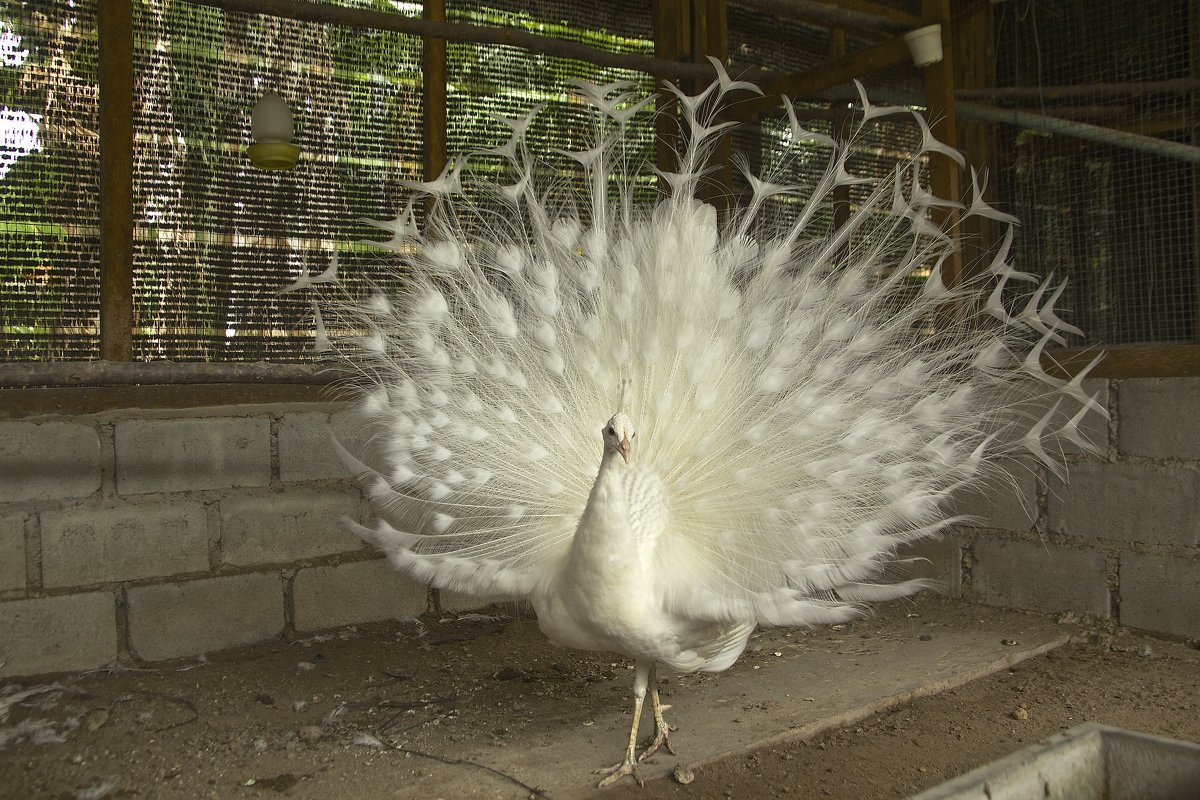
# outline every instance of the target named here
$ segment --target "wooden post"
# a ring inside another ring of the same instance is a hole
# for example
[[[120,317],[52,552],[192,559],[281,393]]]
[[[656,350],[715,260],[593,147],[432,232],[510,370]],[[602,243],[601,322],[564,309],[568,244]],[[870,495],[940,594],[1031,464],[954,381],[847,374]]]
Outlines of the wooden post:
[[[445,39],[426,37],[423,42],[423,89],[424,93],[423,122],[424,147],[423,152],[425,180],[435,180],[446,166],[447,156],[446,126],[447,120],[447,47]],[[435,22],[445,22],[445,0],[426,0],[423,9],[423,19]]]
[[[133,301],[133,21],[132,0],[100,0],[98,12],[99,62],[100,254],[100,354],[102,359],[112,361],[132,361]]]
[[[956,97],[960,97],[963,89],[986,90],[995,87],[995,49],[993,19],[993,5],[990,0],[965,0],[958,6],[952,34],[955,75]],[[994,199],[998,182],[996,173],[1007,166],[997,163],[997,157],[1012,156],[1008,151],[1002,151],[995,146],[997,127],[994,123],[969,120],[964,114],[958,129],[959,147],[969,163],[977,167],[982,177],[990,173],[988,199]],[[984,258],[999,236],[999,226],[986,217],[974,216],[965,221],[964,233],[969,237],[963,243],[966,252],[965,261],[967,271]]]
[[[1200,277],[1200,164],[1192,163],[1192,199],[1193,215],[1192,238],[1192,274]],[[1191,48],[1189,70],[1192,79],[1200,78],[1200,24],[1200,0],[1192,0],[1189,4],[1189,18]],[[1194,300],[1192,323],[1193,329],[1193,341],[1200,344],[1200,278],[1198,278]],[[1200,95],[1193,92],[1190,111],[1193,119],[1200,117]],[[1200,127],[1192,126],[1191,143],[1195,146],[1200,146]]]
[[[726,0],[693,0],[691,60],[698,63],[706,63],[709,56],[715,57],[723,63],[728,62],[728,30]],[[723,133],[711,156],[712,171],[702,186],[700,199],[716,207],[719,211],[728,208],[732,200],[733,184],[732,153],[732,141],[730,133]],[[696,81],[695,90],[701,90],[707,81]]]
[[[837,142],[844,143],[848,137],[848,127],[852,116],[848,105],[844,102],[830,102],[831,120],[831,134]],[[851,215],[851,205],[850,186],[846,184],[835,187],[833,194],[833,226],[836,231],[848,221]],[[829,47],[829,57],[835,61],[847,56],[847,38],[845,29],[833,28],[830,30]]]
[[[928,117],[933,133],[940,141],[952,147],[958,147],[958,140],[954,92],[955,88],[953,40],[951,28],[950,0],[922,0],[923,21],[925,25],[941,24],[943,58],[939,62],[924,68],[924,87]],[[945,156],[936,153],[930,157],[932,192],[939,197],[954,200],[962,199],[962,182],[958,166]],[[951,289],[961,284],[963,277],[963,255],[960,248],[943,266],[942,280]],[[941,209],[935,211],[935,222],[947,224],[955,230],[959,216],[958,211]]]
[[[656,58],[681,62],[688,54],[687,49],[690,45],[691,9],[689,0],[654,0],[654,33]],[[670,172],[677,168],[676,150],[679,132],[673,114],[665,113],[672,105],[669,97],[660,93],[657,102],[658,114],[656,118],[656,164],[659,169]],[[663,190],[667,188],[664,182],[659,182]]]

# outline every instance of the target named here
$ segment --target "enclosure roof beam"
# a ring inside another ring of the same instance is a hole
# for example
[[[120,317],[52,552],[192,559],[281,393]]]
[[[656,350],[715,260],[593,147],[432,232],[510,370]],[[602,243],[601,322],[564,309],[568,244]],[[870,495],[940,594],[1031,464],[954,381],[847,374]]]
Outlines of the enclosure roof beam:
[[[892,33],[901,33],[922,26],[921,18],[881,4],[863,1],[830,3],[817,0],[735,0],[736,5],[771,14],[783,18],[814,22],[825,26]]]
[[[841,85],[851,80],[898,64],[911,62],[911,54],[903,37],[897,36],[873,46],[834,60],[820,68],[766,80],[762,86],[765,97],[739,104],[728,113],[731,118],[742,119],[752,117],[776,105],[780,95],[796,98],[812,97],[832,87]]]
[[[580,43],[535,34],[513,28],[493,27],[408,17],[398,13],[346,7],[306,0],[187,0],[194,4],[216,8],[226,11],[279,17],[309,22],[339,25],[353,28],[382,30],[449,41],[509,45],[539,54],[585,61],[604,67],[621,68],[644,72],[658,77],[679,80],[690,79],[711,80],[717,75],[709,63],[684,63],[633,53],[616,53]]]

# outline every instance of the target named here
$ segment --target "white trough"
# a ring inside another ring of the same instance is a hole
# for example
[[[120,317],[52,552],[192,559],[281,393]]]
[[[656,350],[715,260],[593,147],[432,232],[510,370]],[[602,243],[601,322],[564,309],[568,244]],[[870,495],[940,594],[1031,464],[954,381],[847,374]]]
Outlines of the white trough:
[[[1027,800],[1031,798],[1047,798],[1051,800],[1197,800],[1200,796],[1200,745],[1088,722],[912,797],[910,800]]]

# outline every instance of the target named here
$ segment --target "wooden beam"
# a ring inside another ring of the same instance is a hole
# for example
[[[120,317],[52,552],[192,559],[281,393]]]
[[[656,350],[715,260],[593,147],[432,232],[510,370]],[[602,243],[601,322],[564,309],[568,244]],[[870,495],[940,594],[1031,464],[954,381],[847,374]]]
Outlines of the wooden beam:
[[[943,59],[922,69],[927,112],[926,116],[934,135],[942,142],[952,147],[958,148],[958,130],[956,117],[954,61],[950,0],[921,0],[925,25],[941,24]],[[930,157],[930,188],[936,196],[950,200],[960,200],[963,195],[960,167],[947,156],[933,153]],[[963,279],[964,257],[960,247],[943,267],[942,278],[948,287],[953,288],[961,284]],[[935,221],[942,223],[958,238],[958,221],[961,215],[954,209],[937,208],[931,211]]]
[[[956,5],[956,14],[953,20],[951,53],[954,63],[955,100],[961,97],[963,87],[992,87],[995,81],[995,52],[993,6],[990,0],[961,0]],[[957,114],[958,120],[958,147],[969,163],[983,169],[996,171],[1000,166],[995,157],[997,149],[995,145],[996,126],[973,121]],[[1001,235],[1000,226],[988,218],[976,215],[967,217],[963,222],[964,265],[967,270],[979,268],[990,261],[990,251]],[[997,201],[997,181],[993,180],[986,191],[986,200]]]
[[[730,109],[726,116],[731,119],[744,119],[757,116],[777,106],[781,95],[799,99],[813,97],[822,91],[888,67],[911,61],[911,57],[906,43],[902,37],[895,37],[879,44],[856,52],[835,60],[818,69],[775,78],[765,81],[762,86],[764,97],[739,103],[736,108]]]
[[[425,179],[431,181],[441,174],[447,162],[447,46],[444,38],[428,37],[423,40],[423,151]],[[425,0],[423,8],[423,19],[435,22],[445,22],[445,0]]]
[[[692,0],[691,59],[696,62],[707,61],[708,56],[715,57],[724,63],[728,62],[728,25],[726,0]],[[711,171],[703,182],[699,199],[721,210],[728,208],[733,193],[732,140],[730,133],[724,133],[720,138],[709,159]],[[698,85],[695,89],[700,90],[704,86]]]
[[[654,0],[654,28],[655,54],[657,58],[674,62],[682,61],[690,55],[691,6],[687,0]],[[679,130],[675,116],[672,112],[673,104],[667,93],[663,92],[656,98],[656,152],[655,161],[657,168],[671,173],[677,169],[676,149],[678,145]],[[660,191],[666,190],[666,181],[659,181]]]
[[[1089,377],[1104,378],[1200,377],[1200,344],[1164,344],[1166,345],[1122,346],[1104,351],[1104,357],[1090,373]],[[1060,377],[1072,377],[1092,361],[1101,350],[1095,348],[1048,351],[1042,354],[1041,366],[1050,374]]]
[[[830,112],[835,115],[831,127],[832,136],[840,145],[849,140],[852,115],[850,107],[844,102],[832,101],[829,106]],[[850,184],[843,184],[835,187],[833,191],[833,226],[836,231],[849,220],[852,214]],[[829,33],[829,57],[835,61],[847,56],[847,32],[840,28],[832,28]],[[849,247],[848,242],[839,252],[837,260],[841,261]]]
[[[841,0],[837,3],[814,0],[735,0],[737,5],[783,18],[804,21],[834,28],[846,28],[858,31],[871,31],[893,33],[901,33],[921,26],[920,17],[886,5],[860,0]]]
[[[241,13],[266,15],[319,23],[340,25],[353,28],[392,31],[416,36],[440,38],[450,41],[511,45],[535,53],[585,61],[601,66],[629,69],[665,78],[712,80],[716,74],[708,63],[687,64],[631,53],[616,53],[575,42],[539,35],[516,29],[437,21],[410,17],[397,13],[347,7],[306,0],[187,0],[195,4]]]
[[[99,63],[100,255],[100,354],[102,359],[126,362],[132,360],[133,294],[133,24],[132,0],[100,0],[98,11]]]

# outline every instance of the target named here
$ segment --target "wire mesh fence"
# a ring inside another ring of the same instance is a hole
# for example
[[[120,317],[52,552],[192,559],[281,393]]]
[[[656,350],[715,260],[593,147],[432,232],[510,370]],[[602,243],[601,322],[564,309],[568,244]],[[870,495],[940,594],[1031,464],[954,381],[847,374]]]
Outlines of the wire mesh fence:
[[[221,11],[180,0],[148,0],[135,4],[134,352],[139,360],[296,362],[310,360],[311,312],[305,295],[276,293],[299,274],[321,272],[337,252],[350,293],[393,279],[382,255],[356,242],[379,236],[361,218],[387,219],[401,210],[402,181],[422,176],[422,42],[415,36]],[[0,0],[0,360],[84,360],[98,358],[100,305],[96,0]],[[1070,277],[1064,315],[1088,334],[1074,344],[1197,342],[1200,186],[1195,163],[1011,124],[994,124],[991,150],[996,203],[1024,220],[1014,251],[1021,269]],[[993,6],[992,87],[967,93],[971,99],[1178,143],[1200,146],[1200,27],[1195,0],[1135,4],[1114,0],[1013,0]],[[530,149],[544,153],[585,147],[589,123],[571,79],[630,80],[639,91],[654,88],[647,75],[498,45],[450,43],[447,48],[447,149],[451,154],[495,148],[507,135],[497,116],[516,117],[541,104],[546,109],[530,132]],[[649,4],[627,1],[586,4],[571,0],[451,2],[448,20],[524,30],[623,53],[654,54],[654,23]],[[785,19],[731,3],[728,9],[730,67],[794,73],[819,67],[837,53],[826,26]],[[295,171],[274,174],[252,169],[245,158],[251,106],[266,89],[278,90],[295,110],[303,159]],[[856,172],[881,175],[913,148],[911,125],[876,125],[851,158]],[[753,169],[769,169],[789,134],[785,119],[767,114],[758,125],[740,128],[731,149],[745,154]],[[797,103],[807,127],[834,135],[846,105],[810,100]],[[656,130],[649,112],[635,123],[634,159],[654,160]],[[905,65],[872,76],[867,87],[919,87],[919,73]],[[826,159],[791,158],[792,180],[812,180]],[[579,181],[569,158],[543,166],[561,184]],[[843,46],[853,53],[879,39],[850,30]],[[391,12],[417,17],[420,3],[390,3]],[[502,159],[482,159],[478,170],[502,170]],[[373,0],[338,0],[337,4],[377,9]],[[648,199],[657,191],[651,179],[642,187]]]
[[[1002,194],[1023,224],[1016,241],[1016,257],[1025,269],[1068,277],[1071,282],[1061,304],[1088,338],[1071,343],[1108,345],[1197,341],[1196,313],[1200,259],[1197,248],[1197,165],[1173,158],[1011,125],[998,125],[995,135]],[[1200,121],[1200,29],[1196,3],[1182,0],[1135,4],[1116,0],[1024,0],[996,6],[996,84],[988,101],[1055,117],[1192,145],[1200,144],[1197,132]]]

